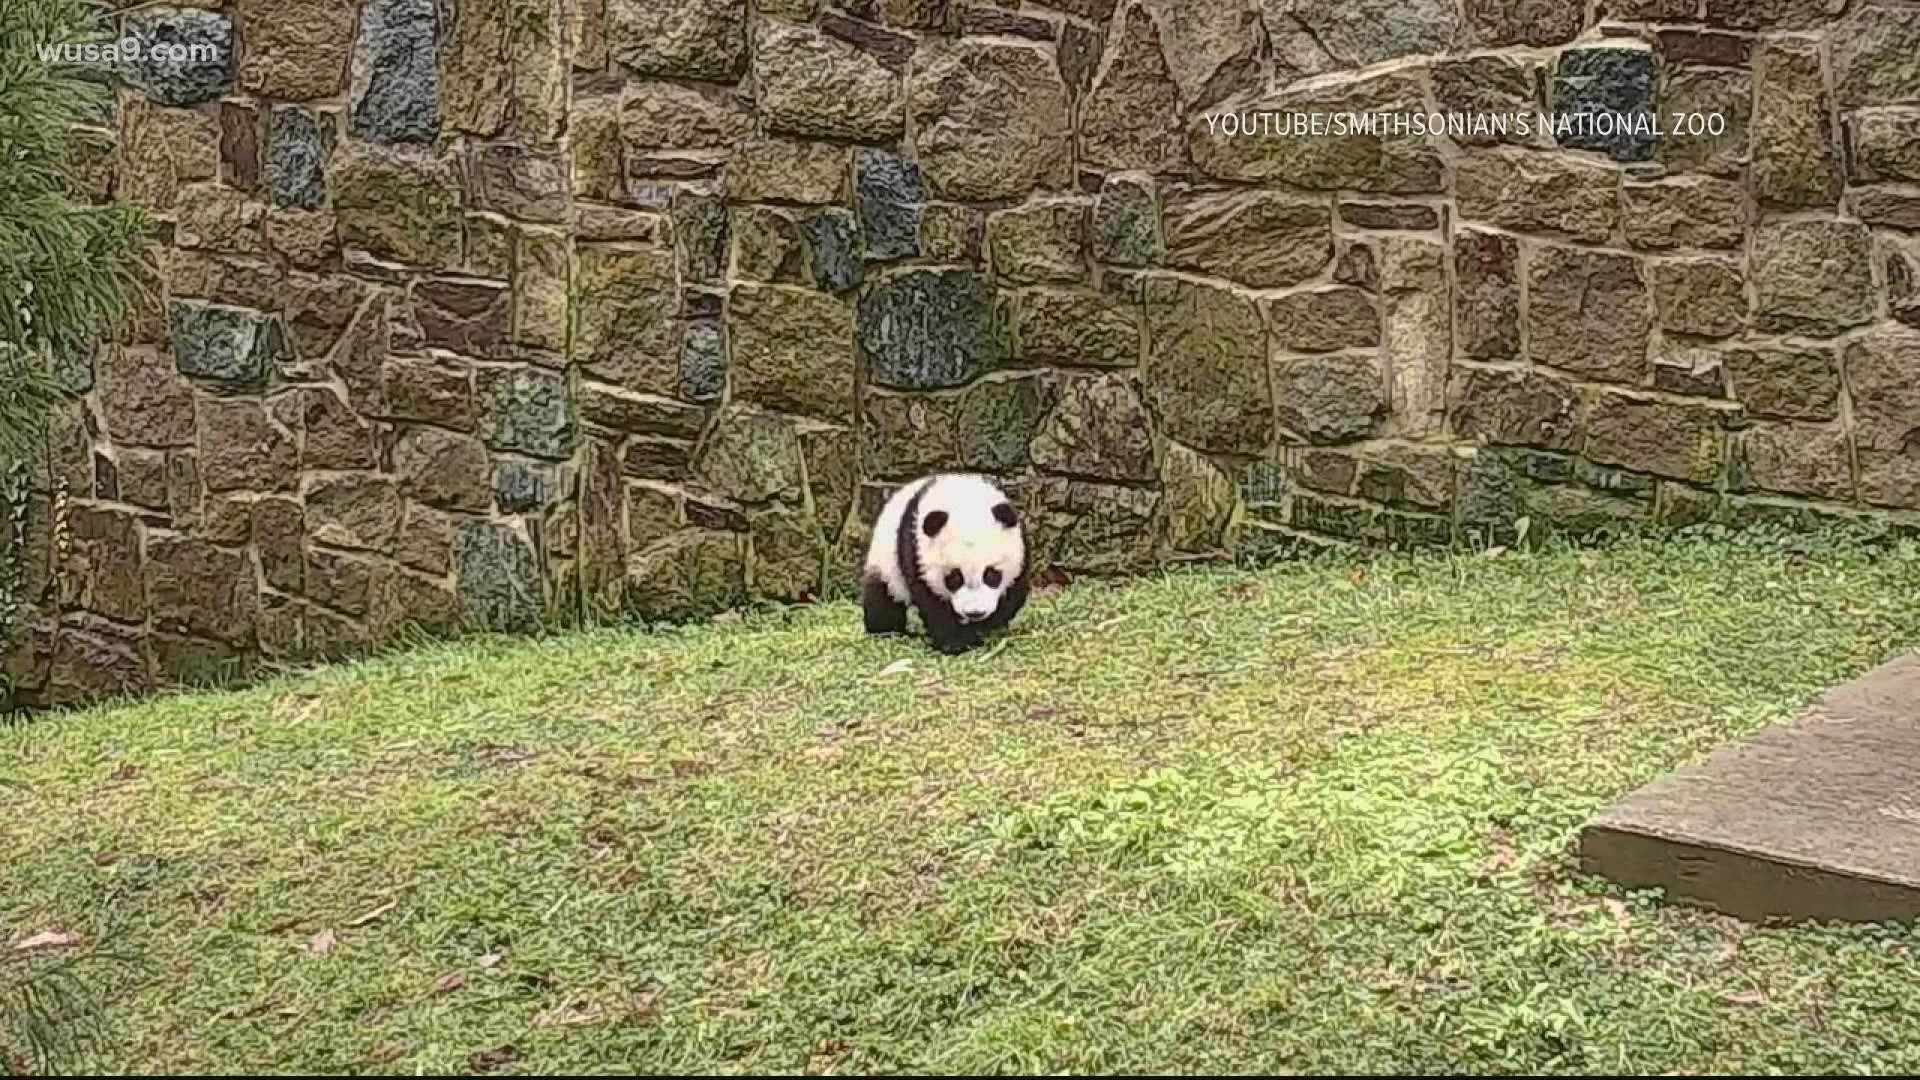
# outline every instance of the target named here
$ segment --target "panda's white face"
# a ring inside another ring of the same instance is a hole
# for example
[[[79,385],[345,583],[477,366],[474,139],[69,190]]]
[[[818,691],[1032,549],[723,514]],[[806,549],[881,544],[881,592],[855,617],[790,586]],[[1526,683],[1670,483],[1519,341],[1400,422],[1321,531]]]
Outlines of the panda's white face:
[[[968,623],[987,619],[999,608],[1004,592],[1022,570],[1024,544],[1015,510],[998,491],[983,485],[980,489],[938,486],[927,494],[940,497],[922,504],[920,522],[920,560],[923,580],[933,592],[947,602],[957,618]]]

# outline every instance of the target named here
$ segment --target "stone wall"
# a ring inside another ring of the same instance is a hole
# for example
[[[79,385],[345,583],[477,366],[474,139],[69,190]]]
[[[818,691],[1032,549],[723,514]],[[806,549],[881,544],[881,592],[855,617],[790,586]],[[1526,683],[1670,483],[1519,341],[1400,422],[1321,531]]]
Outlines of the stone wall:
[[[693,616],[745,601],[845,593],[868,523],[892,484],[934,467],[982,468],[1007,480],[1027,506],[1043,561],[1103,573],[1316,540],[1415,544],[1500,541],[1524,518],[1536,528],[1812,515],[1920,524],[1920,5],[1908,0],[487,0],[196,0],[122,15],[112,39],[213,45],[211,58],[123,60],[95,181],[160,213],[167,242],[149,294],[112,343],[57,370],[66,392],[28,508],[34,619],[7,653],[6,670],[28,704],[244,676],[276,663],[362,653],[407,635],[575,618]],[[1431,113],[1526,116],[1526,128],[1395,129]],[[1541,130],[1538,117],[1598,111],[1653,123]]]

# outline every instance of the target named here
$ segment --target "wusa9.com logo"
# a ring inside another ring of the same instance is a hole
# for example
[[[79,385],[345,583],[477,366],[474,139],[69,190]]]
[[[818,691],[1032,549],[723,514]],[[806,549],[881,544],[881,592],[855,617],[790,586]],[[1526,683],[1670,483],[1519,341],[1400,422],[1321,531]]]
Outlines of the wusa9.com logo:
[[[39,49],[41,60],[51,64],[131,64],[154,63],[189,64],[217,62],[222,59],[220,49],[214,44],[205,42],[189,43],[144,41],[136,37],[129,37],[116,41],[42,45]]]

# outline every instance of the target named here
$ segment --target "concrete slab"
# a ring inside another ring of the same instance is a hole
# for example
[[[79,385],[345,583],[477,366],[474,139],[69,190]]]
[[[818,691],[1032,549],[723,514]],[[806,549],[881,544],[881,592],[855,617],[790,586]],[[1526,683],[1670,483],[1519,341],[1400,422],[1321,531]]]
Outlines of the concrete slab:
[[[1629,888],[1661,887],[1670,900],[1703,906],[1747,920],[1905,921],[1920,918],[1920,653],[1897,659],[1835,689],[1792,720],[1717,751],[1698,764],[1664,776],[1596,815],[1581,831],[1582,867]]]

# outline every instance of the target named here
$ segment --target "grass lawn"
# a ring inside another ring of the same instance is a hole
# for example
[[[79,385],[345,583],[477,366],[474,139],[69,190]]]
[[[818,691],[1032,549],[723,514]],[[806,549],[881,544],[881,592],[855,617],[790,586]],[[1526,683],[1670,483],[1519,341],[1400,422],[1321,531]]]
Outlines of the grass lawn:
[[[1881,549],[1750,536],[1505,555],[1334,556],[1260,571],[1190,570],[1127,585],[1083,582],[1035,601],[1003,645],[946,659],[916,641],[863,639],[853,604],[827,605],[648,635],[631,629],[440,647],[238,692],[183,696],[51,718],[0,733],[1,870],[0,953],[44,932],[126,956],[105,975],[113,1032],[88,1064],[107,1071],[885,1072],[1214,1071],[1914,1072],[1920,1064],[1920,930],[1755,927],[1608,891],[1573,868],[1575,830],[1601,804],[1920,642],[1920,545]]]

